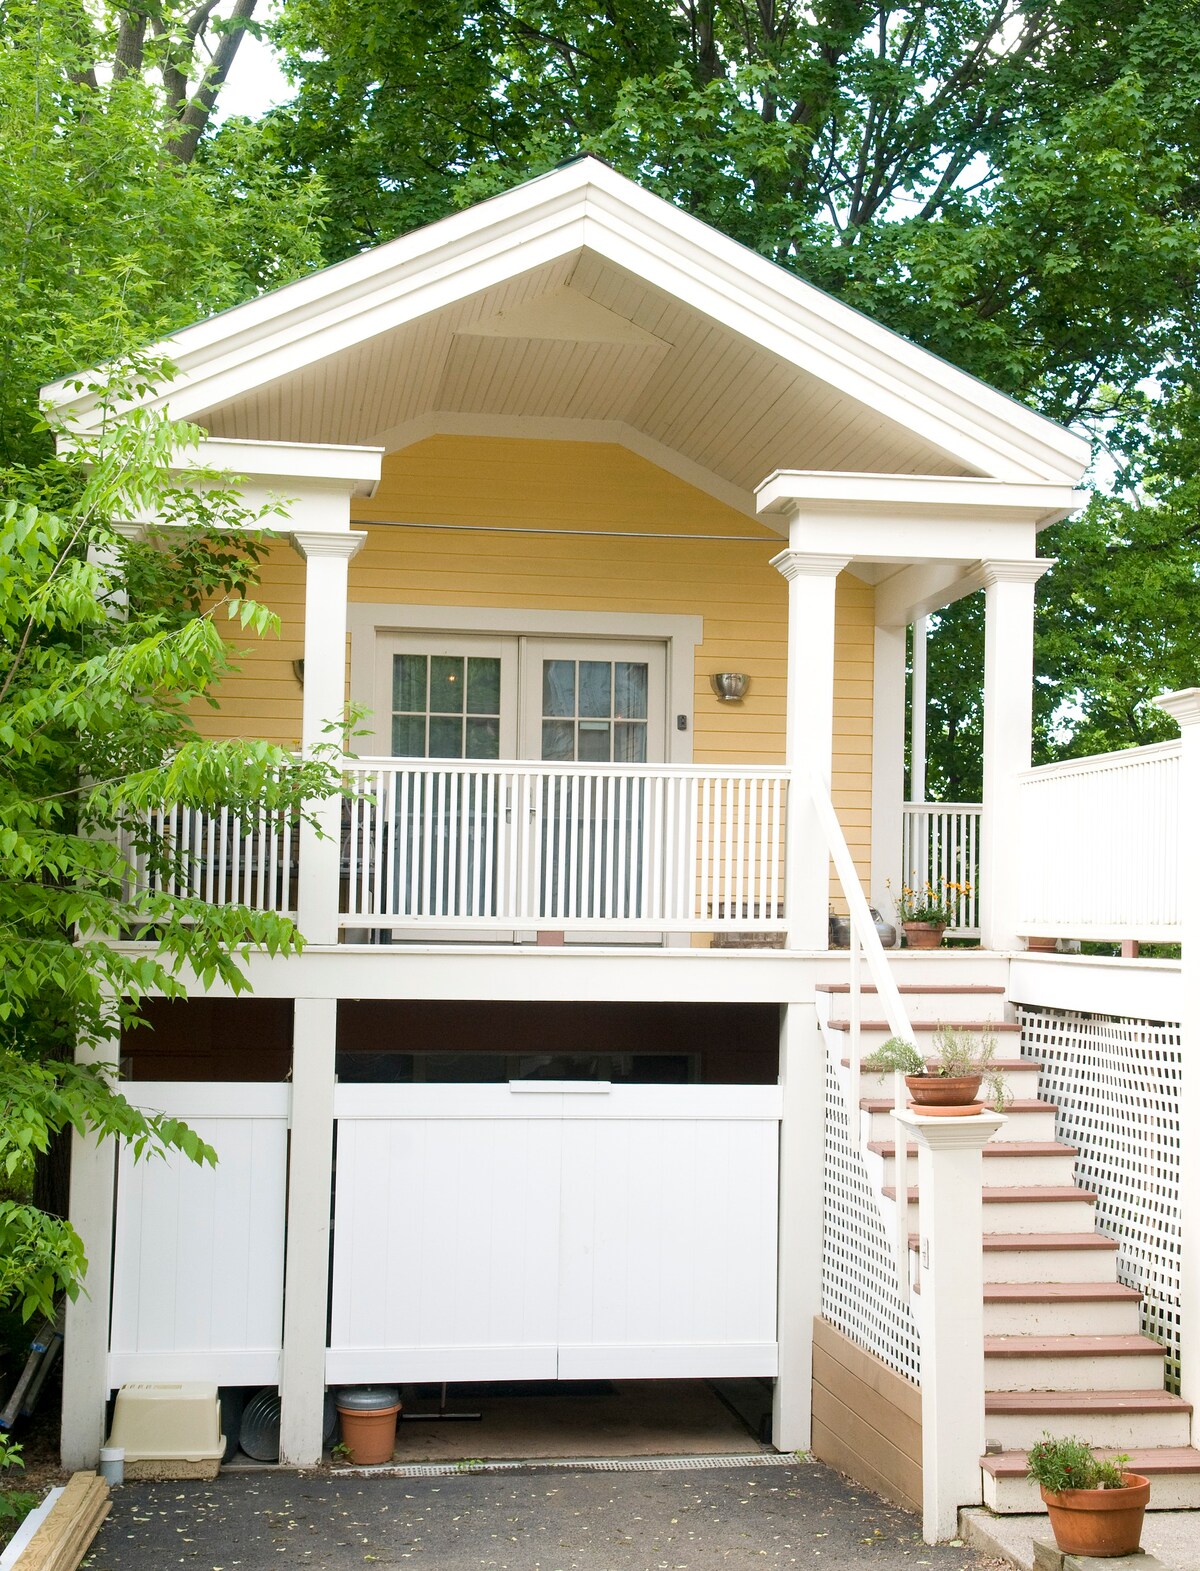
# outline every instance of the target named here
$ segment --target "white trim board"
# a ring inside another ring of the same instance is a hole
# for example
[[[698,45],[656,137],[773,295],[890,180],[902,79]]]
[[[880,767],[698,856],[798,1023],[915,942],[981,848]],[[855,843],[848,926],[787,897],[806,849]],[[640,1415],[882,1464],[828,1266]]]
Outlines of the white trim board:
[[[466,210],[178,333],[150,351],[168,357],[180,371],[170,387],[144,401],[186,419],[485,289],[587,248],[886,417],[962,465],[999,478],[1076,482],[1090,455],[1082,439],[948,364],[641,188],[596,160],[586,157]],[[97,392],[77,393],[75,376],[50,385],[43,392],[77,430],[93,430],[103,413]]]
[[[695,652],[703,637],[703,619],[697,616],[637,613],[576,612],[532,609],[349,602],[346,622],[351,642],[350,667],[350,702],[373,710],[375,699],[376,644],[379,635],[406,632],[470,633],[536,637],[603,638],[663,642],[666,647],[666,762],[683,764],[692,762]],[[678,715],[686,716],[687,730],[678,730]],[[362,751],[370,751],[364,736]]]

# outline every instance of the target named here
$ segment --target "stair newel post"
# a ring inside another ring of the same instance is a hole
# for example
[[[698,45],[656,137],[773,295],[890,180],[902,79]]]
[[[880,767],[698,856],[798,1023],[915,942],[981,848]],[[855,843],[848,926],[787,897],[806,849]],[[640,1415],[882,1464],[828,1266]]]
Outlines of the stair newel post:
[[[909,1163],[907,1126],[896,1116],[907,1107],[907,1089],[903,1073],[895,1071],[892,1077],[894,1160],[894,1177],[896,1200],[894,1250],[896,1271],[901,1299],[907,1299],[911,1287],[909,1233]]]
[[[910,1135],[918,1147],[919,1218],[923,1505],[923,1537],[931,1544],[957,1537],[959,1507],[980,1502],[982,1491],[980,1460],[985,1447],[985,1391],[983,1315],[983,1149],[1007,1120],[991,1113],[951,1118],[928,1117],[904,1109],[896,1112],[897,1152]]]

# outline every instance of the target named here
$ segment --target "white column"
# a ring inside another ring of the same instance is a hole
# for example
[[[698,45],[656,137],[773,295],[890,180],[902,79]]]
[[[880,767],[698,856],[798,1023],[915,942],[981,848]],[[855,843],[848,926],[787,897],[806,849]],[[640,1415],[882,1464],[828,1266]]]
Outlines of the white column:
[[[958,1537],[958,1507],[980,1503],[982,1491],[980,1462],[985,1446],[983,1319],[983,1260],[982,1149],[1007,1120],[994,1114],[942,1119],[901,1111],[896,1120],[911,1129],[918,1147],[920,1210],[920,1296],[923,1499],[923,1536],[929,1544]]]
[[[63,1354],[63,1388],[60,1451],[63,1468],[71,1471],[96,1467],[104,1436],[105,1412],[109,1391],[107,1374],[112,1276],[113,1220],[117,1141],[72,1132],[69,1217],[84,1246],[88,1264],[82,1292],[66,1308]],[[121,1049],[116,1039],[77,1055],[80,1062],[117,1062]]]
[[[849,558],[807,553],[790,547],[771,560],[788,582],[788,636],[786,762],[791,775],[788,801],[785,896],[788,948],[822,950],[828,947],[829,855],[805,786],[808,773],[813,770],[829,790],[832,771],[834,655],[836,578]]]
[[[1178,722],[1181,732],[1180,807],[1177,832],[1179,921],[1181,930],[1181,1033],[1183,1049],[1179,1140],[1181,1396],[1193,1405],[1192,1444],[1200,1442],[1200,1323],[1200,820],[1195,809],[1200,801],[1200,687],[1163,694],[1155,702]]]
[[[874,640],[872,766],[871,903],[889,920],[894,919],[893,904],[906,874],[902,857],[903,835],[905,712],[906,644],[905,627],[876,627]]]
[[[347,587],[349,562],[367,537],[362,532],[332,531],[294,531],[292,541],[306,561],[302,746],[306,754],[321,744],[341,745],[341,734],[324,729],[343,716],[346,700]],[[336,944],[339,935],[338,916],[341,822],[341,798],[334,797],[315,805],[314,814],[322,833],[305,822],[299,832],[298,925],[310,944]]]
[[[980,564],[986,591],[984,701],[983,784],[979,865],[981,938],[984,949],[1008,950],[1018,947],[1019,849],[1019,808],[1017,774],[1031,765],[1033,705],[1034,586],[1053,563],[1046,559],[986,562]]]
[[[783,1104],[780,1140],[778,1287],[778,1373],[774,1390],[772,1441],[779,1451],[808,1450],[811,1444],[813,1323],[821,1311],[825,1100],[825,1048],[813,1005],[792,1003],[781,1008],[780,1077]]]
[[[280,1462],[291,1466],[312,1466],[321,1461],[329,1280],[330,1202],[332,1176],[337,1001],[329,998],[296,999],[294,1005],[293,1047],[284,1321],[280,1387],[281,1403]]]
[[[921,616],[913,621],[910,776],[910,799],[914,802],[925,802],[927,792],[926,763],[927,729],[927,618]]]

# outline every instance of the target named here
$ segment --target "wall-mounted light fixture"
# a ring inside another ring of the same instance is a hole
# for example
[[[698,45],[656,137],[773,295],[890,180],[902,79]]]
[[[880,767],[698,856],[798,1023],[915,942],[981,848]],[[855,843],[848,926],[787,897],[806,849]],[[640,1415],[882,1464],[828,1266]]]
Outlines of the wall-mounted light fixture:
[[[302,687],[304,684],[305,660],[302,658],[292,660],[292,667],[294,675]]]
[[[750,684],[750,677],[743,673],[713,673],[710,678],[711,685],[715,694],[724,702],[732,703],[743,701]]]

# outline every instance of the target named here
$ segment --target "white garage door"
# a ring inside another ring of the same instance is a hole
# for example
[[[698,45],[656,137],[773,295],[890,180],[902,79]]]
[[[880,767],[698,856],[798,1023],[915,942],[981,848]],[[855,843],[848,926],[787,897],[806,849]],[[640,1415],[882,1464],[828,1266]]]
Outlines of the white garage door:
[[[726,1377],[775,1374],[779,1089],[772,1086],[620,1086],[578,1081],[472,1085],[350,1085],[339,1087],[332,1315],[327,1377],[331,1383],[365,1380],[442,1381],[574,1378]]]

